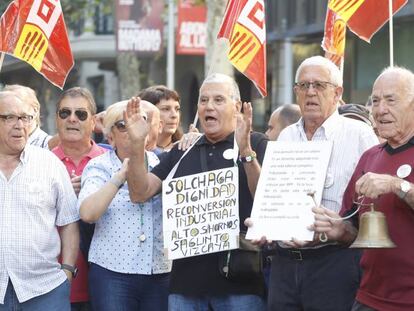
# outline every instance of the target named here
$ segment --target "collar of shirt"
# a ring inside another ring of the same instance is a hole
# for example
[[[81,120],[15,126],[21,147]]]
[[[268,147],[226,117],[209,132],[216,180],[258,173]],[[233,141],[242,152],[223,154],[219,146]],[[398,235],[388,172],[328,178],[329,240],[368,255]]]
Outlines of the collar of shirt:
[[[338,124],[341,123],[342,118],[339,114],[337,110],[335,110],[333,114],[326,119],[323,123],[317,130],[314,135],[314,137],[317,133],[321,133],[318,135],[323,135],[327,140],[331,139],[338,127]],[[304,121],[302,117],[296,124],[301,134],[305,140],[307,140],[304,127]]]
[[[87,154],[84,155],[84,158],[88,158],[91,159],[103,153],[102,150],[103,148],[99,146],[92,140],[91,139],[92,146],[90,150]],[[59,158],[59,159],[63,161],[66,157],[68,157],[64,152],[63,148],[61,143],[51,151]]]
[[[396,154],[403,151],[408,149],[414,146],[414,137],[413,137],[406,143],[396,148],[391,147],[388,143],[389,142],[383,143],[381,147],[389,154],[391,155]]]
[[[207,139],[205,135],[203,135],[196,143],[195,145],[201,145],[205,144],[209,145],[213,145],[213,143],[212,143]],[[218,142],[214,143],[215,144],[223,142],[228,142],[232,144],[233,144],[234,138],[234,132],[233,132],[230,134],[222,140]]]

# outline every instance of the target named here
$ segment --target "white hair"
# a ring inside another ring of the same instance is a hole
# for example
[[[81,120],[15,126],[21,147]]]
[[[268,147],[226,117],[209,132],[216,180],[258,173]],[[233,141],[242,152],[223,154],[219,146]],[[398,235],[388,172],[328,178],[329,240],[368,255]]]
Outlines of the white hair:
[[[299,76],[304,67],[311,66],[319,66],[325,68],[329,71],[330,77],[330,81],[327,81],[341,87],[343,86],[343,82],[342,75],[339,69],[333,62],[326,58],[321,56],[313,56],[306,59],[301,63],[297,69],[295,78],[295,82],[298,82]]]
[[[13,98],[17,99],[19,106],[20,104],[24,104],[26,103],[19,94],[13,91],[7,90],[3,90],[1,91],[0,92],[0,103],[6,102],[5,101],[5,99],[9,97],[13,97]],[[30,105],[29,102],[28,104]]]
[[[215,73],[208,75],[203,82],[202,85],[210,83],[219,83],[228,84],[232,87],[231,94],[231,98],[235,101],[241,101],[240,91],[238,86],[235,80],[231,77],[225,74],[218,73]]]

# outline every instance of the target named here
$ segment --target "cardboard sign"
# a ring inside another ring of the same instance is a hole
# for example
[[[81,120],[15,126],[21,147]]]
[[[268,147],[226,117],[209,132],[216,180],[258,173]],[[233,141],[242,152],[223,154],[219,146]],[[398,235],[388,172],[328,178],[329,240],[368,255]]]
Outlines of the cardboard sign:
[[[164,180],[162,189],[163,201],[163,224],[164,246],[168,252],[169,260],[206,254],[238,248],[239,223],[238,180],[238,167],[231,167],[182,177]]]

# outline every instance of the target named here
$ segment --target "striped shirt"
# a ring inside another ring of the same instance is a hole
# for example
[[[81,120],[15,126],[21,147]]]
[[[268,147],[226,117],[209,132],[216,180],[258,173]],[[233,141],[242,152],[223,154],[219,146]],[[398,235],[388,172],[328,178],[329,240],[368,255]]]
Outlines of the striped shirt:
[[[9,180],[0,170],[0,304],[3,304],[8,282],[10,278],[19,301],[23,302],[35,297],[45,294],[56,288],[67,279],[66,275],[61,269],[57,259],[61,250],[61,242],[57,227],[76,222],[79,218],[76,208],[76,196],[64,165],[49,151],[33,146],[27,145],[20,156],[20,161]]]
[[[42,148],[49,149],[48,144],[49,140],[53,137],[44,132],[40,127],[37,127],[31,134],[28,139],[26,143],[35,146],[37,146]]]
[[[378,139],[375,135],[373,129],[363,122],[341,116],[335,111],[316,131],[311,140],[312,141],[333,141],[333,147],[327,171],[321,204],[325,207],[338,213],[341,208],[343,195],[345,190],[357,164],[363,152],[375,145],[379,143]],[[305,133],[303,119],[300,119],[298,122],[289,126],[283,130],[278,138],[278,141],[308,141]]]

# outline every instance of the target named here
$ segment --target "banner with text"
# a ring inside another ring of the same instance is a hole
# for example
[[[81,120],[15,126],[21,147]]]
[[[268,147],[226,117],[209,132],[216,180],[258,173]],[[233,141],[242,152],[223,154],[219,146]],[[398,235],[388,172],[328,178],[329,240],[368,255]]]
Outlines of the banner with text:
[[[143,54],[156,53],[162,50],[162,37],[164,24],[162,18],[164,7],[164,0],[116,0],[116,43],[117,51],[122,52],[135,52],[139,54]]]
[[[194,0],[178,0],[178,20],[176,54],[193,55],[204,55],[206,47],[207,25],[207,12],[205,4],[196,4]]]
[[[206,254],[238,248],[239,225],[238,172],[238,167],[231,167],[167,180],[163,181],[163,224],[164,246],[168,252],[169,260]]]

